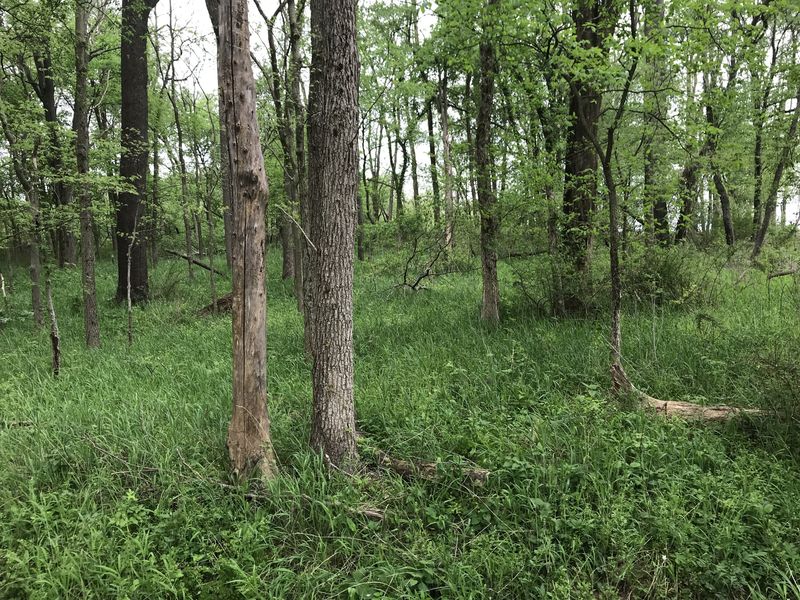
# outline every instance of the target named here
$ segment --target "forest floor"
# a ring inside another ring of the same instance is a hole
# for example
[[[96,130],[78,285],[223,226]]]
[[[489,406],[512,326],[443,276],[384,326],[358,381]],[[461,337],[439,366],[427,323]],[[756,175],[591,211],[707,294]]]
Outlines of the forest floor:
[[[627,372],[637,387],[658,398],[767,408],[780,417],[741,417],[726,423],[691,423],[661,417],[608,397],[608,317],[557,320],[534,314],[509,265],[501,265],[504,324],[492,332],[478,323],[479,272],[441,276],[419,293],[391,291],[397,279],[380,259],[358,265],[355,292],[356,403],[367,472],[359,476],[329,475],[308,449],[311,375],[303,353],[302,326],[288,284],[279,281],[280,253],[271,251],[269,293],[269,378],[272,430],[283,476],[263,489],[235,485],[227,473],[225,437],[231,399],[230,317],[198,317],[196,311],[209,302],[207,273],[195,268],[195,283],[187,284],[183,260],[163,260],[153,274],[154,302],[133,312],[133,346],[128,348],[125,309],[112,304],[115,268],[103,260],[98,275],[103,348],[92,352],[84,348],[79,270],[58,271],[52,276],[63,349],[61,376],[51,376],[49,332],[33,330],[25,270],[16,269],[13,292],[0,320],[0,598],[622,598],[800,598],[800,430],[792,407],[800,405],[800,283],[795,276],[767,280],[764,273],[723,271],[714,279],[714,300],[704,304],[640,302],[625,311],[623,341]],[[398,458],[439,462],[439,477],[432,481],[384,471],[369,456],[378,448]],[[482,487],[464,481],[460,469],[473,464],[492,472]]]

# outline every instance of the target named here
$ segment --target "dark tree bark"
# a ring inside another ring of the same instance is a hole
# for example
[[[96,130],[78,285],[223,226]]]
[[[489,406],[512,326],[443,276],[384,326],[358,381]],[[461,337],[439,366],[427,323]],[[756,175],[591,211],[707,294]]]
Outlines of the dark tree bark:
[[[476,127],[476,141],[477,190],[480,214],[480,234],[483,292],[481,312],[481,319],[492,326],[500,322],[499,305],[499,289],[497,267],[496,239],[499,226],[495,195],[492,188],[491,157],[491,124],[497,64],[493,39],[489,39],[489,33],[485,32],[485,36],[480,45],[480,94]],[[491,9],[498,5],[498,0],[488,0],[486,7],[488,13],[484,29],[488,29],[488,19],[492,17]]]
[[[433,115],[433,99],[429,99],[426,104],[426,115],[428,135],[431,184],[432,192],[434,224],[438,227],[441,220],[441,205],[436,152],[436,142]]]
[[[571,124],[568,130],[565,160],[565,185],[563,201],[565,220],[563,234],[564,247],[571,258],[584,288],[587,280],[593,242],[592,217],[594,210],[594,200],[597,194],[597,156],[591,140],[597,138],[602,99],[600,92],[589,82],[579,80],[571,81],[569,113]],[[585,50],[600,49],[605,53],[605,40],[612,33],[617,17],[612,4],[593,0],[579,0],[572,16],[576,29],[577,40]],[[571,311],[579,309],[584,301],[572,293],[566,300],[566,308]]]
[[[707,86],[705,112],[706,122],[709,127],[704,150],[704,154],[710,158],[712,179],[716,193],[719,197],[726,242],[728,246],[734,246],[736,239],[731,209],[731,200],[722,175],[721,169],[716,159],[720,126],[719,120],[711,98],[717,90],[716,74],[712,73],[704,82]]]
[[[146,43],[149,15],[158,0],[123,0],[122,9],[121,40],[122,44],[121,61],[121,130],[122,152],[120,159],[120,176],[133,186],[134,190],[121,192],[118,199],[116,219],[116,230],[118,275],[116,297],[118,301],[126,300],[129,284],[132,303],[145,302],[149,297],[146,249],[142,241],[144,206],[148,165],[148,88],[147,49]],[[129,252],[130,256],[130,282],[128,278]]]
[[[228,154],[228,144],[221,90],[218,89],[220,133],[220,183],[222,188],[223,204],[223,222],[226,263],[228,267],[232,269],[232,232],[233,228],[232,219],[232,190],[230,170],[230,162]],[[217,43],[219,47],[219,0],[206,0],[206,4]]]
[[[686,240],[690,231],[694,229],[694,206],[698,191],[698,187],[697,174],[699,167],[696,160],[690,158],[688,163],[682,170],[678,194],[681,206],[675,234],[675,241],[680,242]]]
[[[46,156],[46,160],[54,178],[50,187],[53,206],[67,207],[72,203],[72,187],[64,181],[65,169],[62,156],[61,124],[58,119],[55,82],[53,78],[53,66],[49,47],[34,53],[35,76],[28,73],[28,79],[42,105],[49,136],[49,146]],[[63,268],[67,264],[75,263],[75,239],[66,221],[58,223],[55,232],[55,256],[59,267]]]
[[[644,197],[652,216],[652,239],[663,246],[671,241],[668,218],[668,206],[663,179],[663,149],[661,129],[667,102],[661,89],[665,87],[665,78],[663,70],[656,57],[649,57],[646,62],[645,81],[644,107],[646,123],[644,157]],[[644,34],[646,39],[653,39],[660,44],[664,43],[662,30],[664,19],[664,0],[653,0],[645,9],[645,27]]]
[[[301,49],[302,15],[299,15],[294,0],[287,0],[287,10],[289,22],[290,52],[290,92],[295,141],[294,146],[295,155],[296,199],[300,222],[293,225],[293,247],[295,255],[294,266],[294,289],[299,312],[305,315],[305,298],[306,294],[305,277],[305,266],[308,262],[308,247],[301,227],[305,227],[308,220],[308,182],[306,169],[305,110],[301,96],[301,82],[302,60]]]
[[[273,102],[277,119],[277,131],[283,154],[283,172],[284,188],[288,202],[288,209],[292,211],[297,202],[296,154],[293,145],[295,140],[294,133],[291,123],[291,110],[288,102],[284,102],[284,95],[281,74],[279,68],[277,50],[274,35],[274,20],[270,19],[262,12],[267,28],[270,65],[270,73],[264,73]],[[279,232],[282,250],[282,276],[284,280],[294,278],[295,274],[294,254],[293,245],[294,240],[292,222],[288,214],[281,212],[278,218]],[[256,2],[257,8],[261,11],[260,4]]]
[[[785,170],[791,167],[792,152],[797,142],[798,126],[800,122],[800,88],[798,88],[795,97],[795,106],[787,133],[784,140],[765,204],[763,218],[754,240],[754,247],[751,255],[753,260],[757,259],[765,242],[770,225],[774,222],[777,202],[777,197]],[[782,210],[785,214],[785,203]]]
[[[311,239],[316,249],[312,251],[310,310],[313,314],[312,354],[313,410],[311,445],[330,464],[345,470],[354,468],[358,459],[355,432],[355,414],[353,394],[353,279],[355,211],[358,178],[357,163],[359,64],[356,41],[356,0],[311,0],[312,57],[309,104],[309,198],[311,202]]]
[[[445,249],[450,250],[455,245],[454,234],[454,213],[455,209],[453,193],[454,181],[451,154],[451,145],[449,129],[449,122],[448,75],[446,71],[439,80],[439,112],[441,128],[442,149],[444,172],[444,211],[445,215],[444,238]]]
[[[75,52],[76,86],[73,119],[73,128],[76,134],[75,149],[78,176],[85,177],[89,174],[89,113],[87,82],[88,78],[88,4],[80,1],[75,3]],[[97,306],[95,275],[95,256],[91,193],[86,183],[79,188],[82,280],[85,336],[87,346],[91,348],[100,346],[100,335]]]
[[[264,479],[277,475],[277,465],[270,437],[270,423],[267,405],[267,312],[265,286],[266,214],[268,189],[257,119],[255,84],[251,66],[247,0],[223,0],[219,4],[218,78],[228,143],[233,206],[233,410],[228,432],[227,446],[234,473],[242,478],[254,473]]]

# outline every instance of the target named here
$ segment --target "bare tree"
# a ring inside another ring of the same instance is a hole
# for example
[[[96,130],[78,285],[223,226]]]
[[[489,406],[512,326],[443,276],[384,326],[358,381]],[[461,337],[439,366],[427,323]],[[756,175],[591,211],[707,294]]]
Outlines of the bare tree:
[[[228,449],[234,473],[241,477],[254,473],[264,479],[277,475],[277,465],[270,437],[270,423],[267,404],[267,312],[265,286],[266,214],[268,190],[257,120],[255,84],[251,66],[247,0],[222,0],[219,4],[218,78],[228,143],[233,209],[233,412],[228,431]]]

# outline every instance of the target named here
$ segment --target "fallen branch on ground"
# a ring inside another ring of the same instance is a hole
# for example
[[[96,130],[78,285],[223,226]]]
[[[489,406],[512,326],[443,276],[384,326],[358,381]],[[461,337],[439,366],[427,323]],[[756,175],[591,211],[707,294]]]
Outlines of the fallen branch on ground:
[[[652,397],[638,389],[630,382],[621,364],[615,363],[612,367],[612,394],[617,395],[624,393],[634,395],[645,408],[654,409],[656,413],[669,417],[679,417],[689,420],[722,421],[741,415],[747,415],[756,416],[769,414],[759,409],[734,407],[725,405],[714,405],[706,406],[688,402],[678,401],[665,401]]]
[[[232,301],[233,297],[232,293],[229,293],[217,299],[216,304],[216,313],[224,313],[232,311]],[[197,311],[199,316],[207,316],[215,313],[214,302]]]
[[[392,457],[384,452],[377,450],[374,454],[376,461],[379,465],[392,470],[404,477],[409,478],[417,477],[431,481],[434,481],[440,478],[439,467],[440,463],[425,461],[408,461]],[[461,473],[468,482],[479,486],[484,484],[488,479],[490,473],[489,470],[477,467],[461,468]]]
[[[208,271],[213,271],[214,273],[224,277],[226,274],[210,266],[184,254],[174,251],[167,249],[163,251],[170,255],[181,258],[204,269]]]
[[[770,280],[781,277],[787,276],[794,275],[798,273],[798,268],[789,269],[772,273],[768,275],[767,279]]]

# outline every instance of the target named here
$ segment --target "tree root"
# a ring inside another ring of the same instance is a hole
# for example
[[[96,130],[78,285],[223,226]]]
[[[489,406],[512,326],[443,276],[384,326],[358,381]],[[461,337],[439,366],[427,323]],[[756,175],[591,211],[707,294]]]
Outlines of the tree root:
[[[621,364],[615,361],[611,366],[612,384],[612,394],[616,396],[628,394],[637,398],[643,407],[654,410],[658,414],[668,417],[677,417],[689,420],[716,421],[724,421],[740,415],[764,415],[769,413],[759,409],[735,407],[724,405],[714,405],[706,406],[688,402],[678,401],[668,401],[660,400],[649,395],[636,388],[630,381]]]

